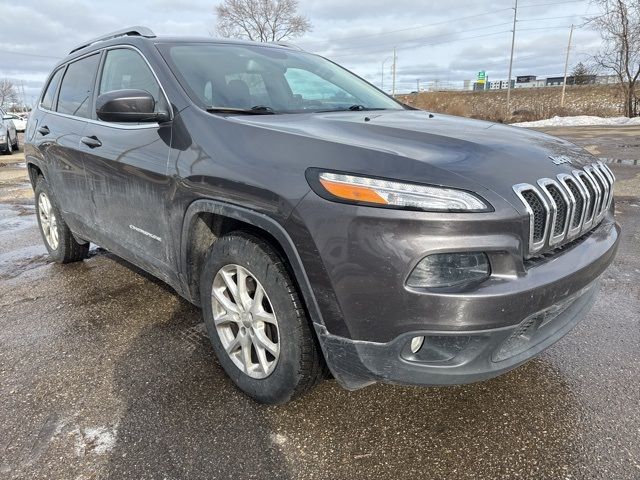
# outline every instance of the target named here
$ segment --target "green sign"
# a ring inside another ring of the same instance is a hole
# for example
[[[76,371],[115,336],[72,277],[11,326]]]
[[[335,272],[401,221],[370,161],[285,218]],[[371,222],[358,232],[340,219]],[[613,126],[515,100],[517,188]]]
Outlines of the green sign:
[[[484,84],[486,81],[486,72],[484,71],[480,71],[477,76],[477,83]]]

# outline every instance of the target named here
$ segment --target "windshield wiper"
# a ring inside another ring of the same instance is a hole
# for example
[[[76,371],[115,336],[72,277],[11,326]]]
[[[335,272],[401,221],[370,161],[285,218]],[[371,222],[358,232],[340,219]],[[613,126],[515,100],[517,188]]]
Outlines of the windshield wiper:
[[[212,113],[234,113],[241,114],[258,115],[273,114],[276,112],[270,107],[261,105],[257,105],[248,109],[229,107],[223,107],[211,106],[205,107],[205,111]]]
[[[357,103],[346,108],[339,108],[319,110],[315,110],[314,112],[319,113],[335,112],[354,111],[370,111],[385,110],[385,108],[366,107]]]

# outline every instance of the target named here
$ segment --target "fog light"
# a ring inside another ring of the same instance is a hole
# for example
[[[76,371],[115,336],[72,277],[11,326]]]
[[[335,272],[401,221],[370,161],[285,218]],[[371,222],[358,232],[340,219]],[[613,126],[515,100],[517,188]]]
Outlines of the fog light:
[[[411,341],[410,348],[412,353],[416,353],[420,350],[423,345],[424,341],[424,336],[417,336],[419,337],[414,337]]]
[[[451,287],[463,285],[469,283],[482,281],[489,277],[491,272],[488,258],[484,252],[471,252],[469,253],[455,253],[435,254],[425,257],[414,269],[407,280],[406,284],[411,287],[426,288]]]

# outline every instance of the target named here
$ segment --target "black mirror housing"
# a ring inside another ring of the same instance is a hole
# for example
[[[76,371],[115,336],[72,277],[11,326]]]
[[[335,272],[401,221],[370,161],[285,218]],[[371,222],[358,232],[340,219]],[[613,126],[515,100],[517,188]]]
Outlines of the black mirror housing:
[[[155,112],[155,101],[152,95],[148,92],[144,90],[128,89],[122,89],[105,93],[99,96],[96,101],[96,112],[98,119],[109,122],[128,123],[153,122],[161,122],[166,121],[170,118],[167,112]]]

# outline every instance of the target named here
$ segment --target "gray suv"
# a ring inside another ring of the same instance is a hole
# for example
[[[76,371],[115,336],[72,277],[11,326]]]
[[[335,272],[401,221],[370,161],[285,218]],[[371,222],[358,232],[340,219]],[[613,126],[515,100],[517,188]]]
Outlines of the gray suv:
[[[134,27],[81,44],[53,70],[27,128],[26,160],[35,193],[39,225],[50,256],[62,263],[83,260],[92,241],[167,282],[188,301],[201,306],[211,342],[222,367],[237,386],[260,403],[285,403],[330,375],[344,388],[355,389],[377,382],[423,385],[459,384],[491,378],[524,363],[565,335],[590,310],[599,278],[615,256],[621,228],[614,221],[613,175],[608,167],[575,145],[543,134],[501,125],[431,113],[407,107],[331,61],[289,46],[196,38],[162,38],[143,27]]]

